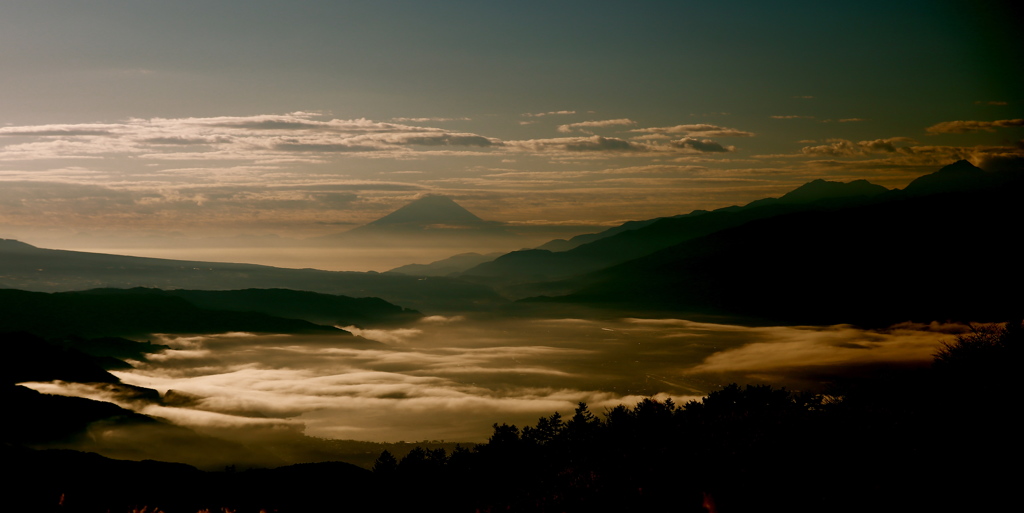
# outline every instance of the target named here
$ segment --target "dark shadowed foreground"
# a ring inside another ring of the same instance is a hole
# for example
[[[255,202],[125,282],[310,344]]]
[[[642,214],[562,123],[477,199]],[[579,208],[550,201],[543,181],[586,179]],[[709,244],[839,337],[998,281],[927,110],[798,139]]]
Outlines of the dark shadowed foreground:
[[[7,478],[7,504],[11,511],[111,512],[146,511],[182,512],[457,511],[696,511],[988,511],[1009,503],[1017,476],[998,465],[1016,431],[1010,417],[1015,409],[1012,378],[1024,338],[1024,328],[1018,320],[1003,327],[979,328],[941,347],[931,367],[841,381],[829,394],[798,394],[768,386],[727,386],[702,400],[679,406],[669,401],[643,400],[633,407],[616,407],[598,417],[581,403],[571,416],[553,413],[524,428],[497,423],[489,441],[470,450],[414,450],[400,460],[383,453],[371,472],[341,463],[305,464],[266,470],[203,472],[181,464],[117,461],[71,451],[37,451],[4,445],[4,462],[17,472]]]

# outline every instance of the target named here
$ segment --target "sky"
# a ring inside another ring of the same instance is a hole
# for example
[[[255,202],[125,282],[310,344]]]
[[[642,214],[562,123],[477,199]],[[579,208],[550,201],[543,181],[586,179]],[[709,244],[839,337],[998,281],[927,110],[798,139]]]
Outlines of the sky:
[[[1023,13],[1005,1],[723,2],[661,1],[275,1],[3,0],[0,11],[0,236],[60,249],[119,248],[136,254],[171,255],[173,250],[208,248],[200,256],[221,260],[209,248],[290,242],[341,232],[373,220],[424,194],[447,194],[482,218],[562,237],[620,223],[733,205],[782,194],[814,178],[845,181],[864,178],[892,189],[961,158],[993,170],[1024,159],[1024,52],[1014,22]]]

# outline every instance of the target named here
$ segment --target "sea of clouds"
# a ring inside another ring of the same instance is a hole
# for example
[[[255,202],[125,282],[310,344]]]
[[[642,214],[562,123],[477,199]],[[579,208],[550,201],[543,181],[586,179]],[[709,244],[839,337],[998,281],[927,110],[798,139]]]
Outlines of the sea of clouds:
[[[495,423],[527,425],[556,411],[570,415],[581,400],[598,414],[618,404],[631,405],[646,397],[671,398],[679,403],[695,400],[729,383],[770,384],[804,390],[825,391],[835,378],[892,365],[927,365],[940,343],[966,328],[958,325],[897,325],[885,330],[866,330],[844,325],[825,327],[749,327],[672,319],[475,319],[433,316],[407,327],[392,329],[347,328],[360,338],[340,336],[305,336],[232,333],[209,336],[164,336],[158,341],[173,347],[134,364],[135,369],[114,372],[124,383],[150,388],[175,399],[160,405],[112,389],[79,384],[37,383],[30,386],[40,391],[101,399],[184,426],[222,434],[235,430],[289,431],[324,438],[382,441],[419,440],[486,441]]]

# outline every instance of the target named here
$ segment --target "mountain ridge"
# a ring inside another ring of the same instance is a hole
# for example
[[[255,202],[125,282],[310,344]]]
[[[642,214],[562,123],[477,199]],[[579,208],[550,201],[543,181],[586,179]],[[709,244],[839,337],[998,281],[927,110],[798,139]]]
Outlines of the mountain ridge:
[[[352,337],[351,333],[335,327],[315,324],[304,320],[279,317],[253,311],[236,311],[199,307],[183,298],[146,289],[97,289],[84,291],[47,293],[8,289],[0,289],[0,304],[6,305],[0,312],[0,332],[27,332],[43,337],[65,337],[75,335],[88,337],[145,336],[155,333],[220,333],[234,331],[273,333],[313,333]]]
[[[528,303],[576,304],[616,310],[737,316],[761,320],[766,323],[855,324],[885,326],[904,321],[998,321],[1020,313],[1024,304],[1018,295],[1009,298],[1003,291],[1024,288],[1024,275],[1015,256],[1011,234],[1019,229],[1020,211],[1016,204],[1024,189],[1024,174],[983,179],[994,185],[930,194],[894,193],[889,201],[872,202],[840,209],[797,212],[760,219],[692,239],[639,258],[549,285],[565,292],[554,297],[537,297],[523,300]],[[886,258],[899,255],[899,262]],[[963,234],[964,240],[951,239]]]
[[[0,245],[0,287],[40,292],[58,292],[108,287],[129,289],[137,287],[169,289],[220,290],[263,289],[288,289],[354,297],[378,297],[394,304],[428,313],[440,313],[470,309],[485,309],[507,302],[488,287],[446,277],[435,277],[427,280],[395,273],[325,271],[312,269],[288,269],[255,264],[224,263],[165,259],[39,248],[17,241]]]
[[[889,190],[862,180],[846,183],[817,180],[804,185],[780,198],[767,198],[753,201],[743,206],[726,207],[712,211],[695,211],[687,214],[634,223],[635,229],[622,229],[618,227],[605,231],[608,235],[561,252],[538,249],[514,251],[456,274],[460,277],[497,287],[513,297],[523,297],[549,291],[530,288],[524,284],[555,280],[594,271],[637,258],[691,238],[709,234],[718,230],[743,224],[752,220],[812,208],[836,208],[853,203],[875,201]]]
[[[746,204],[645,221],[633,222],[634,229],[623,229],[628,223],[592,236],[593,240],[564,251],[550,251],[538,248],[511,252],[453,275],[469,280],[490,285],[510,297],[519,298],[540,295],[560,295],[569,292],[560,285],[562,280],[626,262],[696,237],[704,236],[719,230],[738,226],[754,220],[808,210],[829,211],[897,200],[905,198],[990,187],[1013,182],[1016,175],[1011,172],[987,172],[966,161],[958,161],[916,179],[903,190],[886,188],[863,180],[836,182],[819,179],[808,182],[778,198],[763,198]]]

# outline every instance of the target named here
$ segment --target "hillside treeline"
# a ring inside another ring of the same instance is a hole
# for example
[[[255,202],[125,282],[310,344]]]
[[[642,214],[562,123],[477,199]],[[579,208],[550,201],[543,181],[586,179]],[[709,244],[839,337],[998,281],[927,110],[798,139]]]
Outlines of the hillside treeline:
[[[899,371],[836,384],[828,394],[806,394],[765,386],[729,385],[701,400],[682,405],[646,399],[632,407],[618,406],[597,416],[582,402],[571,416],[555,413],[528,427],[496,424],[490,440],[470,451],[419,450],[397,461],[386,453],[379,457],[373,473],[386,484],[405,493],[390,498],[389,507],[410,512],[427,503],[446,511],[594,512],[609,511],[749,512],[754,511],[978,511],[1006,504],[1017,481],[999,462],[1015,447],[1016,430],[1010,418],[1020,398],[1010,396],[1024,332],[1019,322],[1000,327],[980,327],[941,348],[931,368]]]

